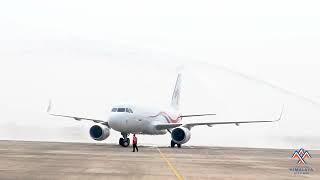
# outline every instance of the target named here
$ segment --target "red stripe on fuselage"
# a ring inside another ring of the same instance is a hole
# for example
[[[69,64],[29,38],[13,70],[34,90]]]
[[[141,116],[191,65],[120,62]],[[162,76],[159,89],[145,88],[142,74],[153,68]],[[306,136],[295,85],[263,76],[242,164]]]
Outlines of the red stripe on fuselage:
[[[161,115],[164,116],[168,123],[179,123],[177,122],[181,121],[182,117],[181,119],[180,114],[177,118],[173,118],[165,112],[162,112],[158,113],[158,114],[154,116],[149,116],[152,117],[156,117]]]

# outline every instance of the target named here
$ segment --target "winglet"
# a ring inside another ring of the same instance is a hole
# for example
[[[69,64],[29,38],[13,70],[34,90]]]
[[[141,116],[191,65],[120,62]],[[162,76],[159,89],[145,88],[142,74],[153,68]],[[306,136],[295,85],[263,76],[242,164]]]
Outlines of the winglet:
[[[52,102],[50,98],[49,103],[47,109],[47,113],[51,113],[50,112],[52,108]]]
[[[281,112],[278,119],[274,121],[280,121],[282,118],[284,110],[284,106],[283,104]]]

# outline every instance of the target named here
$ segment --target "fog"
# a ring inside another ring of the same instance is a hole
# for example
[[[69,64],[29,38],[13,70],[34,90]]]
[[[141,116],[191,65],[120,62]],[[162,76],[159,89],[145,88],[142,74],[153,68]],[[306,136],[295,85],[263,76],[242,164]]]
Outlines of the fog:
[[[96,142],[89,137],[88,130],[93,123],[75,121],[70,119],[51,117],[46,114],[46,109],[49,99],[53,100],[54,112],[100,119],[107,119],[112,103],[127,102],[150,106],[165,106],[169,104],[178,69],[182,68],[183,76],[181,110],[183,114],[200,113],[218,113],[215,117],[205,117],[182,120],[186,122],[213,121],[271,120],[278,118],[283,105],[284,109],[283,120],[275,123],[251,124],[237,126],[225,125],[210,127],[196,127],[192,129],[192,136],[189,145],[232,146],[251,147],[319,149],[320,87],[318,82],[320,32],[319,17],[316,1],[271,1],[265,4],[254,1],[197,2],[179,1],[173,3],[164,1],[160,3],[146,1],[121,3],[98,1],[55,1],[50,4],[40,1],[9,1],[0,3],[0,110],[0,139],[81,142]],[[169,145],[170,136],[141,136],[139,141],[143,144]],[[110,137],[101,143],[117,143],[120,133],[112,131]]]

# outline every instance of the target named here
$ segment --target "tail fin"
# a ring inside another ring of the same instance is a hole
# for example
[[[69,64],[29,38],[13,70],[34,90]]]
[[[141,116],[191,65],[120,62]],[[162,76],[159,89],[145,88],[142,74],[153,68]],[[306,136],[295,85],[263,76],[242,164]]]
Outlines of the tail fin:
[[[181,74],[179,73],[177,78],[175,86],[172,97],[171,104],[172,107],[177,110],[179,109],[180,100],[180,96],[181,82]]]

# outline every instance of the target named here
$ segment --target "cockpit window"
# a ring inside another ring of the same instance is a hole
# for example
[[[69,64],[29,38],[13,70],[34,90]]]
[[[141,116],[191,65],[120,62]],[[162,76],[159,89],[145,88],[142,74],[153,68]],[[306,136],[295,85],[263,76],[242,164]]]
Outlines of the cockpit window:
[[[126,108],[118,108],[117,112],[125,112]]]
[[[126,108],[126,112],[130,113],[134,113],[133,112],[130,108]]]
[[[133,112],[131,108],[112,108],[112,110],[110,111],[115,112],[122,112],[133,113]]]

